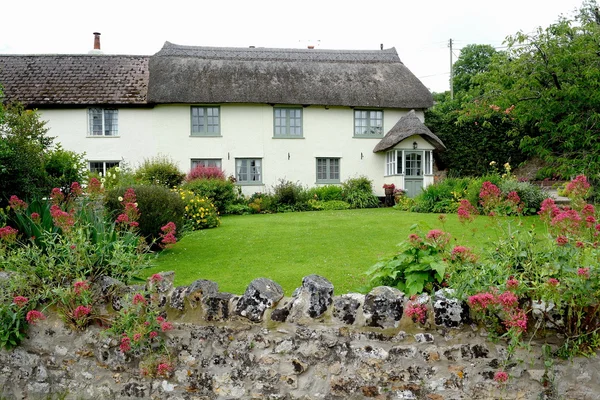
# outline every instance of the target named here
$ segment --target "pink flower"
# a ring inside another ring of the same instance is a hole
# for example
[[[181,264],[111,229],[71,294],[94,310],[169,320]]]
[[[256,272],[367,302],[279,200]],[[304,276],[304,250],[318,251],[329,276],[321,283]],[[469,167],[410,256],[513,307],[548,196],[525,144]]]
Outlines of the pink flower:
[[[464,223],[473,221],[475,219],[475,215],[477,215],[477,210],[468,200],[464,199],[460,201],[460,204],[457,211],[459,222]]]
[[[583,277],[587,279],[589,279],[590,275],[590,268],[588,267],[582,267],[577,270],[577,275]]]
[[[57,205],[61,203],[65,200],[65,196],[62,192],[60,188],[53,188],[50,195],[53,204]]]
[[[136,343],[137,342],[142,338],[142,334],[138,333],[136,333],[133,335],[133,339]]]
[[[590,184],[589,184],[585,175],[579,175],[565,186],[565,195],[570,198],[585,198],[590,188]]]
[[[88,281],[76,281],[74,284],[74,292],[78,295],[79,295],[84,291],[85,291],[89,290],[90,286]]]
[[[414,246],[414,245],[418,245],[420,244],[422,240],[419,235],[412,233],[414,234],[410,234],[408,238],[410,243]]]
[[[163,280],[163,276],[157,273],[158,274],[153,274],[150,279],[152,283],[157,283]]]
[[[468,298],[468,301],[471,307],[477,309],[481,309],[485,310],[489,305],[495,304],[496,300],[494,295],[490,293],[486,292],[484,293],[479,293]]]
[[[130,342],[131,342],[129,337],[126,336],[121,339],[120,348],[121,352],[125,353],[131,350],[131,346]]]
[[[27,304],[28,300],[29,299],[23,296],[15,296],[13,299],[13,303],[17,305],[20,308],[24,307]]]
[[[75,221],[73,215],[70,214],[62,210],[56,204],[51,206],[50,213],[53,219],[54,225],[62,229],[63,231],[68,232],[73,226]]]
[[[154,331],[151,331],[149,334],[149,336],[151,339],[156,337],[158,336],[158,332]]]
[[[172,367],[170,364],[166,363],[159,363],[157,367],[157,374],[158,376],[167,377],[172,369]]]
[[[30,324],[34,324],[38,321],[47,319],[45,315],[39,311],[35,310],[32,310],[27,313],[26,317],[26,321]]]
[[[517,311],[512,312],[508,320],[504,321],[504,325],[509,329],[514,328],[516,329],[517,333],[521,333],[527,330],[527,317],[525,312],[520,309],[515,310]]]
[[[554,200],[552,198],[548,198],[542,201],[540,210],[538,213],[543,221],[548,222],[558,214],[560,210],[555,204]]]
[[[88,193],[93,197],[100,195],[103,191],[101,182],[96,178],[94,177],[89,180],[89,181],[87,189]]]
[[[161,330],[164,332],[168,331],[173,329],[173,325],[169,322],[162,322],[161,325]]]
[[[427,315],[427,308],[425,304],[420,304],[413,301],[409,301],[405,309],[404,313],[414,321],[412,322],[418,322],[422,324],[426,323]]]
[[[549,278],[547,281],[547,283],[551,286],[555,287],[559,285],[559,280],[555,278]]]
[[[508,289],[514,289],[518,288],[519,284],[519,282],[517,279],[511,278],[509,280],[508,278],[506,285]]]
[[[83,191],[79,183],[77,182],[73,182],[70,187],[70,193],[74,196],[76,197],[81,195],[83,192]]]
[[[504,383],[509,379],[509,375],[504,371],[497,371],[494,376],[493,380],[499,383]]]
[[[517,296],[513,293],[509,291],[506,291],[498,296],[497,300],[500,305],[506,310],[512,308],[518,304],[518,300]]]
[[[464,246],[457,245],[459,246],[455,246],[451,252],[451,259],[454,261],[468,262],[475,263],[477,260],[477,256],[473,253],[471,249]]]
[[[13,228],[9,226],[5,226],[5,227],[0,228],[0,240],[4,241],[8,243],[13,243],[16,241],[18,230]]]
[[[157,315],[156,321],[160,323],[160,322],[164,322],[165,321],[164,317],[163,317],[159,315],[158,317]]]
[[[32,212],[30,216],[33,222],[35,223],[39,223],[40,221],[40,214],[35,212]]]
[[[91,307],[87,307],[82,305],[79,305],[74,311],[73,315],[75,319],[79,319],[88,315],[91,313]]]
[[[138,293],[136,293],[133,298],[132,302],[134,305],[141,304],[146,304],[146,300],[142,294]]]
[[[17,197],[16,195],[12,195],[9,200],[9,207],[15,211],[23,211],[27,209],[28,208],[28,204],[22,200]]]
[[[578,241],[576,242],[576,246],[577,248],[581,248],[585,247],[585,246],[584,242],[580,241]]]
[[[556,238],[556,242],[558,246],[563,246],[567,244],[568,242],[568,241],[567,237],[561,235]]]
[[[583,208],[581,212],[583,215],[587,216],[591,216],[595,215],[595,209],[593,205],[591,204],[586,204]]]
[[[127,214],[122,213],[119,215],[118,216],[116,220],[116,223],[120,224],[122,223],[126,224],[129,223],[129,218]]]

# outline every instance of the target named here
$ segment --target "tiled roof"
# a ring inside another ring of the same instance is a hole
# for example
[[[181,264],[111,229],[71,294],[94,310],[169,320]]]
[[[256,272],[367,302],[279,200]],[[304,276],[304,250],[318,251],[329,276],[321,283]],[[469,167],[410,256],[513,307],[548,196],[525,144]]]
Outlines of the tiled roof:
[[[0,55],[0,84],[3,88],[5,99],[11,101],[18,101],[30,107],[41,106],[104,105],[146,105],[149,76],[149,56],[101,55]]]

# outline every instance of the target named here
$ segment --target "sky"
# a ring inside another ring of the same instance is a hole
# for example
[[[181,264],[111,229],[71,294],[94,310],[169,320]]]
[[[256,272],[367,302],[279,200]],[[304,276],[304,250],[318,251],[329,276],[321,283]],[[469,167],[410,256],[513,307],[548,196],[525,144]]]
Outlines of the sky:
[[[546,27],[557,20],[560,15],[569,16],[582,5],[582,0],[458,0],[376,1],[368,2],[328,0],[277,1],[265,0],[168,1],[108,0],[81,1],[65,0],[29,0],[25,2],[9,1],[2,4],[0,22],[0,54],[84,54],[93,48],[93,32],[100,32],[102,51],[106,54],[150,55],[159,51],[165,41],[183,45],[230,47],[245,47],[306,48],[309,44],[321,49],[341,49],[370,50],[395,47],[403,63],[433,92],[442,92],[449,89],[450,54],[449,39],[453,39],[453,60],[460,56],[460,48],[468,44],[489,44],[500,49],[505,38],[520,31],[528,33],[539,27]]]

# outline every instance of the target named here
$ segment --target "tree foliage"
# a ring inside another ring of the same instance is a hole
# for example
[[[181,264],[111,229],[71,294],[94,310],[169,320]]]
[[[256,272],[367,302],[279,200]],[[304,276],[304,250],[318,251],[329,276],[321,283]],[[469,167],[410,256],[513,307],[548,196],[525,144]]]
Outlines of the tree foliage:
[[[19,103],[4,104],[0,101],[0,206],[4,205],[11,195],[16,195],[21,198],[30,199],[46,195],[54,187],[68,188],[73,181],[81,181],[83,171],[85,167],[82,154],[63,149],[59,144],[53,145],[54,138],[47,135],[48,131],[46,124],[35,110],[29,110]],[[0,100],[2,99],[2,92],[0,87]]]
[[[487,71],[475,77],[475,81],[480,84],[484,94],[466,105],[461,112],[463,121],[471,120],[475,115],[492,123],[493,118],[509,109],[514,125],[508,134],[519,141],[520,148],[530,156],[538,156],[551,165],[554,173],[566,178],[579,173],[595,176],[600,166],[600,20],[596,1],[586,1],[574,18],[561,17],[547,28],[539,28],[531,34],[520,32],[506,39],[507,50],[493,58]]]
[[[479,85],[474,78],[479,74],[487,71],[489,65],[493,57],[497,52],[492,46],[483,44],[469,44],[462,48],[459,57],[453,66],[454,75],[453,78],[453,88],[455,93],[460,92],[468,92]]]
[[[5,106],[0,105],[0,151],[0,203],[4,201],[9,197],[14,194],[22,198],[30,198],[47,193],[47,174],[44,168],[44,156],[51,146],[53,138],[46,136],[48,129],[37,113],[26,109],[21,104],[12,104]]]

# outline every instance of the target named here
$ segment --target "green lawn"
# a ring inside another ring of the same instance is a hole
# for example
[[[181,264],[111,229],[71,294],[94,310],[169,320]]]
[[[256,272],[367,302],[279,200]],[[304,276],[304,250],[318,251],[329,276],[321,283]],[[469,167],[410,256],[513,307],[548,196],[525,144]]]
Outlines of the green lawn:
[[[365,282],[364,272],[381,257],[394,254],[397,244],[406,239],[413,224],[418,223],[423,231],[436,228],[443,229],[437,214],[423,214],[402,212],[389,208],[376,209],[270,214],[223,217],[220,228],[193,232],[183,238],[172,249],[164,251],[157,257],[154,267],[146,271],[146,275],[161,271],[174,270],[176,274],[175,285],[186,285],[197,279],[206,279],[216,281],[221,291],[242,294],[252,279],[259,277],[269,278],[279,283],[288,296],[300,285],[303,277],[310,274],[321,274],[333,283],[337,295],[355,290]],[[447,215],[444,229],[452,234],[453,244],[460,244],[476,248],[496,238],[498,227],[486,217],[478,217],[474,223],[464,226],[458,222],[456,215]],[[524,219],[530,224],[538,221],[534,216]]]

